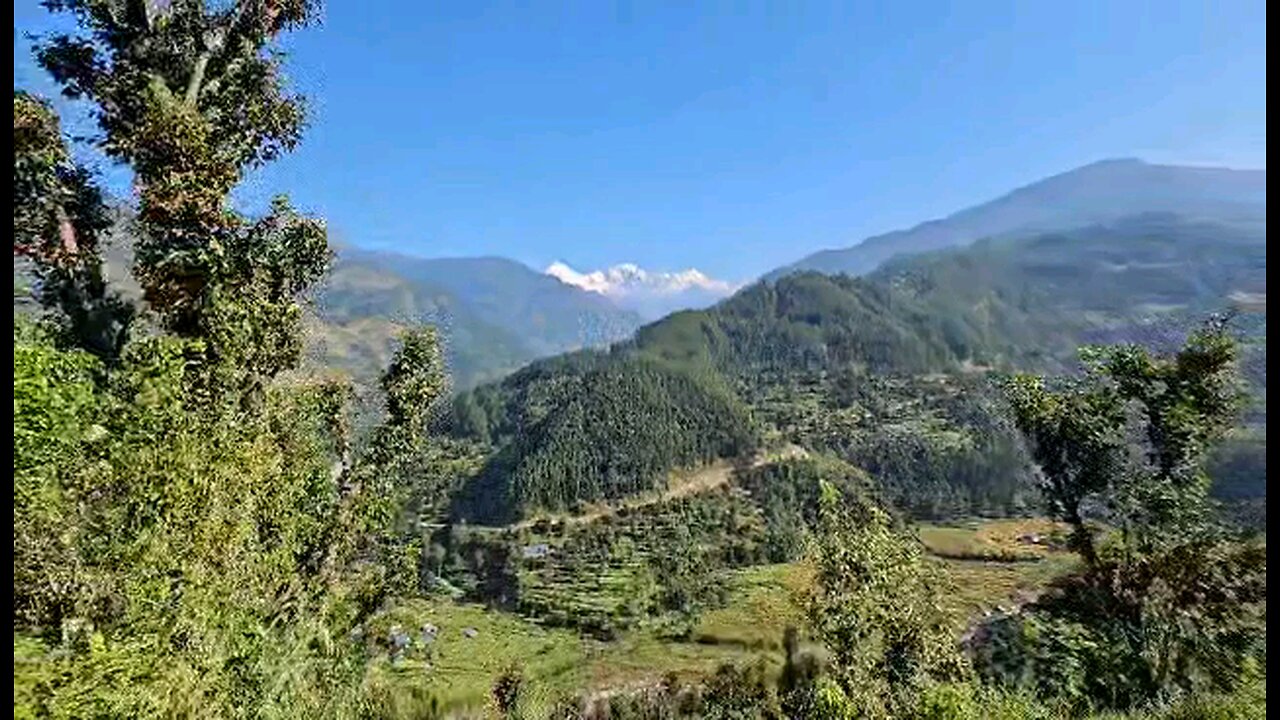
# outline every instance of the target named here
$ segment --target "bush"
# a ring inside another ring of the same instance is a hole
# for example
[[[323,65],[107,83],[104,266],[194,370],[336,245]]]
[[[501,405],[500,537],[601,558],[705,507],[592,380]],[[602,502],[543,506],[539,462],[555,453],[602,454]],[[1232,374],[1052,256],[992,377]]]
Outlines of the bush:
[[[985,679],[1002,686],[1031,691],[1041,698],[1060,700],[1077,709],[1131,708],[1164,699],[1234,691],[1248,678],[1247,668],[1265,660],[1265,547],[1251,543],[1192,543],[1134,560],[1105,559],[1100,565],[1058,581],[1050,593],[1018,615],[999,616],[988,621],[969,641],[976,668]]]

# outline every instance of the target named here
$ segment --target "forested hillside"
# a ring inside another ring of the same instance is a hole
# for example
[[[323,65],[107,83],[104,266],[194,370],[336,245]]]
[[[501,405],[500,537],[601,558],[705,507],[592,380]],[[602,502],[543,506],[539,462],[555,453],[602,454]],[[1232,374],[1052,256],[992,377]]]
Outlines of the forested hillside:
[[[865,280],[808,273],[784,278],[775,283],[756,283],[709,310],[680,312],[638,331],[631,350],[688,367],[708,366],[734,377],[773,372],[817,371],[838,368],[857,368],[874,372],[926,372],[954,367],[961,359],[954,350],[958,343],[945,337],[943,324],[926,313],[927,307],[914,299],[896,298],[888,287]]]
[[[1265,227],[1199,222],[1165,214],[1145,215],[1076,230],[972,245],[897,260],[865,278],[799,273],[752,285],[708,310],[680,312],[640,329],[633,340],[616,345],[608,360],[617,373],[640,357],[660,362],[668,378],[687,372],[690,386],[710,378],[736,393],[769,438],[834,452],[877,477],[897,504],[929,518],[976,512],[1011,512],[1029,503],[1031,466],[985,377],[1019,369],[1070,371],[1077,367],[1077,345],[1092,342],[1133,342],[1155,348],[1175,347],[1210,314],[1233,310],[1254,399],[1251,426],[1265,428],[1265,316],[1257,304],[1265,295]],[[677,402],[669,384],[612,385],[604,393],[580,384],[580,359],[566,358],[539,362],[506,383],[461,396],[455,432],[494,445],[502,468],[546,467],[546,473],[496,472],[509,484],[506,496],[521,507],[557,507],[610,495],[574,482],[543,490],[540,483],[560,483],[570,456],[582,458],[581,444],[552,441],[546,433],[605,426],[624,408],[635,428],[666,420],[656,408]],[[645,489],[687,458],[706,460],[718,455],[699,453],[656,465],[640,459],[652,439],[640,444],[611,443],[607,465],[641,473],[624,487]],[[1246,427],[1230,461],[1232,493],[1258,496],[1257,461],[1243,459],[1259,447]],[[702,416],[706,421],[735,418],[718,432],[736,434],[738,413]],[[566,391],[557,401],[527,389],[532,386]],[[536,407],[536,418],[524,420],[522,407]],[[704,423],[697,433],[714,432]]]
[[[773,369],[788,371],[859,367],[878,372],[923,372],[947,369],[961,362],[1008,367],[1071,362],[1080,341],[1129,341],[1173,345],[1206,314],[1239,307],[1251,334],[1256,333],[1259,298],[1265,298],[1266,238],[1265,225],[1231,225],[1189,220],[1168,214],[1131,217],[1109,224],[1014,239],[982,241],[971,247],[901,258],[865,278],[801,273],[754,285],[709,310],[679,313],[639,330],[635,344],[642,352],[678,362],[705,360],[724,371],[742,373]]]
[[[459,496],[455,511],[460,517],[490,521],[509,519],[528,509],[565,510],[587,502],[614,499],[661,486],[670,470],[750,453],[757,437],[746,408],[713,374],[685,372],[641,356],[585,352],[536,363],[498,384],[485,386],[460,396],[455,404],[454,432],[496,448],[492,457],[481,473]]]

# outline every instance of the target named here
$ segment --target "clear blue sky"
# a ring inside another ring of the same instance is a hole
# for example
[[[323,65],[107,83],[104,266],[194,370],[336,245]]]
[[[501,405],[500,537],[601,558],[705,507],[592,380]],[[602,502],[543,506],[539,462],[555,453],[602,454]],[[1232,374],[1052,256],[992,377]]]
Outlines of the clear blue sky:
[[[539,267],[559,258],[585,269],[629,260],[658,270],[695,266],[717,276],[743,280],[820,248],[850,245],[864,237],[952,212],[1036,179],[1105,157],[1134,156],[1157,162],[1266,167],[1265,2],[863,2],[834,4],[797,2],[459,3],[330,1],[324,25],[290,38],[290,73],[313,100],[312,126],[297,153],[251,179],[240,198],[251,207],[278,190],[328,218],[335,237],[346,243],[431,255],[505,255]],[[35,0],[15,0],[15,85],[48,91],[25,54],[20,33],[49,27]]]

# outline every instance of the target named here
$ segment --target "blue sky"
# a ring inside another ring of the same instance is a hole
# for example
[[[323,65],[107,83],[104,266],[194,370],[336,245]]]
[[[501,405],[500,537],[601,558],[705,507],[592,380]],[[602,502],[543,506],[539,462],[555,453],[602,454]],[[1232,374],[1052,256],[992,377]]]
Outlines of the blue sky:
[[[1042,177],[1102,158],[1135,156],[1157,162],[1266,167],[1265,2],[924,2],[484,3],[330,1],[323,25],[290,38],[290,75],[312,98],[312,126],[297,153],[250,178],[238,196],[247,208],[280,191],[327,219],[338,241],[429,256],[504,255],[540,268],[557,258],[586,269],[627,261],[660,270],[696,267],[718,277],[746,279],[821,248],[851,245],[864,237],[953,212]],[[26,54],[22,33],[51,27],[36,0],[15,0],[15,86],[50,92]],[[115,185],[127,187],[119,171],[103,170]]]

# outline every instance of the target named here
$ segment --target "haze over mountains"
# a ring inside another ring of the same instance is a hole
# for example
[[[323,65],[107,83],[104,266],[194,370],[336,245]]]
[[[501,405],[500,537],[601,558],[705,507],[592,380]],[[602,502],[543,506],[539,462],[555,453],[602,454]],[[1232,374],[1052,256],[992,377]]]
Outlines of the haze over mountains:
[[[513,370],[536,358],[584,347],[604,345],[629,336],[641,323],[639,315],[620,307],[602,295],[565,284],[514,261],[496,257],[431,259],[348,248],[339,251],[328,279],[316,298],[317,319],[312,356],[323,364],[339,366],[367,376],[386,364],[401,329],[429,323],[441,329],[454,383],[462,388]]]
[[[1226,223],[1261,223],[1265,228],[1266,206],[1266,171],[1150,164],[1136,159],[1116,159],[1097,162],[1032,183],[986,203],[906,229],[871,237],[851,247],[820,251],[765,275],[770,279],[801,270],[859,275],[868,273],[896,255],[918,253],[971,243],[983,238],[1033,234],[1110,223],[1124,217],[1148,213],[1174,213],[1190,220],[1209,220]]]

